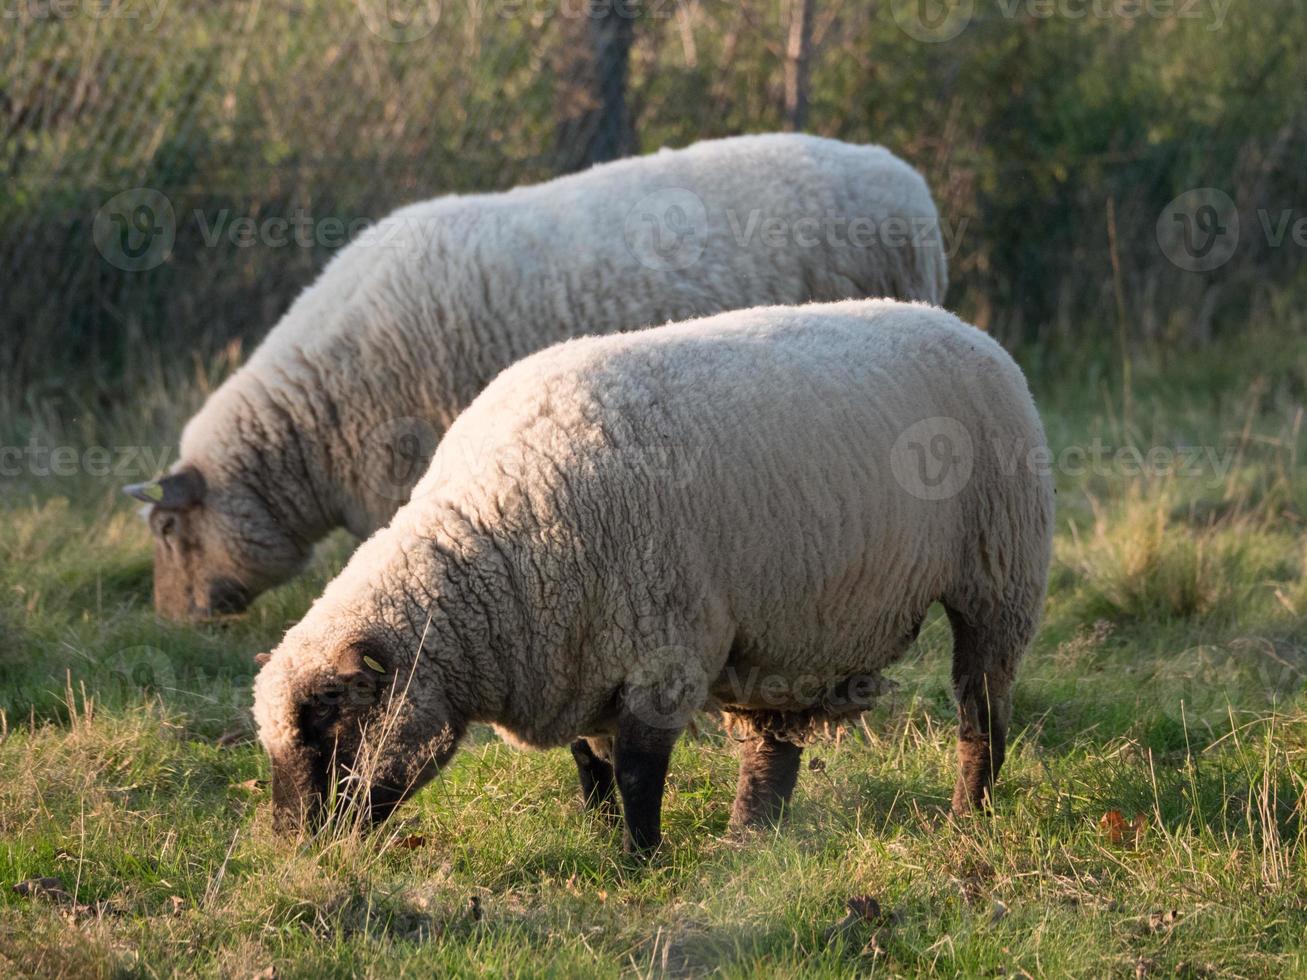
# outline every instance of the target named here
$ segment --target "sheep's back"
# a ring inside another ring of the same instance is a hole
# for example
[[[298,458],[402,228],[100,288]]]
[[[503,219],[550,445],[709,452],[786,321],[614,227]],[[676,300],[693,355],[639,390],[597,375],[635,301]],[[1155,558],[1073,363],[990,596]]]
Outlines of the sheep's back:
[[[893,658],[927,607],[964,577],[990,577],[999,592],[1012,569],[1004,539],[1022,534],[1025,514],[1046,510],[1047,479],[1030,468],[1044,438],[1022,374],[998,344],[947,313],[920,305],[861,301],[821,306],[755,309],[635,334],[568,342],[528,359],[501,375],[454,424],[415,495],[451,504],[525,549],[572,549],[545,562],[546,567],[582,569],[628,605],[638,592],[643,609],[662,596],[724,608],[735,625],[737,652],[781,669],[800,666],[819,648],[835,674]]]

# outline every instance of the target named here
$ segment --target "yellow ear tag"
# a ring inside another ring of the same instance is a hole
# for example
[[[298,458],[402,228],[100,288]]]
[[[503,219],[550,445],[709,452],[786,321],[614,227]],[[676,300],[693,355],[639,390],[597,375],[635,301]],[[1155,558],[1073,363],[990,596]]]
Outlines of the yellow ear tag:
[[[386,672],[384,667],[377,661],[369,656],[364,655],[362,659],[366,666],[379,673],[383,674]]]
[[[164,491],[161,485],[158,482],[145,485],[142,489],[142,494],[157,503],[163,499]]]

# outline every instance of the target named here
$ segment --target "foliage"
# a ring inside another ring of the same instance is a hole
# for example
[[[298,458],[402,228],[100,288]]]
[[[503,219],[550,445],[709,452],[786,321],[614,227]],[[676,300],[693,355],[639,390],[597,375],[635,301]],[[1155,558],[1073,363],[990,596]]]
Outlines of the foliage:
[[[258,339],[348,235],[402,203],[446,192],[499,188],[547,177],[566,156],[555,144],[577,96],[571,72],[586,4],[558,0],[416,3],[405,18],[385,20],[375,0],[225,0],[196,6],[117,0],[109,5],[75,5],[68,16],[39,16],[21,4],[0,42],[0,263],[6,270],[0,379],[11,396],[28,383],[76,376],[121,392],[148,372],[147,356],[206,356],[233,339]],[[1231,4],[1106,4],[981,0],[962,33],[944,43],[923,43],[900,26],[910,3],[819,0],[813,34],[810,128],[817,133],[887,145],[925,171],[943,206],[953,255],[950,306],[1009,341],[1081,336],[1085,311],[1113,310],[1112,328],[1136,346],[1205,342],[1231,309],[1265,316],[1282,286],[1301,278],[1303,246],[1275,233],[1285,212],[1299,219],[1307,148],[1307,91],[1297,53],[1307,36],[1307,9],[1292,0]],[[643,151],[712,136],[780,128],[787,2],[662,0],[623,7],[640,12],[628,100]],[[1171,198],[1196,187],[1216,187],[1235,200],[1241,232],[1233,259],[1210,272],[1175,268],[1159,248],[1156,225]],[[95,248],[94,217],[116,194],[142,186],[161,192],[173,206],[177,236],[165,262],[144,272],[117,269]],[[302,244],[286,243],[269,220],[308,221]],[[241,240],[241,218],[255,221],[253,240]]]

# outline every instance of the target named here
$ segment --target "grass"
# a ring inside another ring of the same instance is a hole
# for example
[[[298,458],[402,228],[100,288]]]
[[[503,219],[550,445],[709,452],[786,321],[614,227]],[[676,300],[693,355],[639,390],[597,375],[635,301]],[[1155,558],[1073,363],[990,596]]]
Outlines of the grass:
[[[623,861],[614,831],[580,812],[567,753],[515,753],[482,730],[445,773],[379,833],[297,843],[274,835],[267,817],[267,766],[248,725],[252,655],[273,645],[348,555],[348,540],[327,541],[306,578],[265,597],[242,619],[196,629],[158,623],[150,613],[148,535],[108,477],[19,475],[5,483],[0,554],[0,972],[54,976],[556,974],[886,975],[1283,976],[1307,974],[1307,455],[1302,451],[1307,332],[1300,321],[1221,349],[1137,358],[1128,410],[1114,379],[1091,358],[1057,369],[1045,352],[1024,355],[1058,457],[1059,529],[1046,623],[1018,681],[1014,744],[993,815],[957,824],[944,817],[953,775],[947,624],[936,615],[895,677],[901,686],[858,727],[812,750],[787,824],[741,842],[725,835],[735,761],[723,736],[709,730],[677,746],[665,809],[666,851],[647,869]],[[6,445],[165,445],[221,369],[180,380],[163,378],[133,407],[21,405],[0,423]],[[837,930],[850,897],[874,895],[881,917]],[[34,877],[59,877],[67,895],[20,896],[9,886]],[[1132,449],[1203,452],[1138,472]],[[1080,467],[1074,450],[1099,440],[1104,459]]]

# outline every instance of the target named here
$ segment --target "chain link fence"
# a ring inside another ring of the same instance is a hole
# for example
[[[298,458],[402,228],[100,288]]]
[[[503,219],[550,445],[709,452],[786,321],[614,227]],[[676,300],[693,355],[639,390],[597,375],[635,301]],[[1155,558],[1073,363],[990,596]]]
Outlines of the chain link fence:
[[[112,386],[154,364],[260,338],[335,250],[398,205],[440,194],[508,188],[618,156],[730,133],[797,127],[839,138],[883,143],[927,174],[942,209],[953,271],[950,304],[1005,339],[1035,340],[1082,331],[1081,320],[1120,328],[1134,341],[1205,338],[1228,308],[1269,310],[1302,268],[1297,220],[1306,216],[1307,86],[1300,51],[1307,34],[1307,12],[1290,0],[1250,6],[1044,3],[929,0],[380,0],[8,0],[0,40],[0,338],[0,382],[12,397],[86,376]]]

